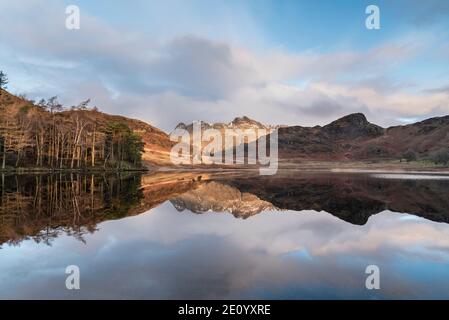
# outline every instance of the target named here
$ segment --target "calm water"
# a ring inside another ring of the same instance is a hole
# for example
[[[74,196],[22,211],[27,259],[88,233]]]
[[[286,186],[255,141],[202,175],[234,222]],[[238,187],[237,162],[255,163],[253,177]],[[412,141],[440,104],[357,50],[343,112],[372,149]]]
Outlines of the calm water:
[[[339,174],[285,172],[273,177],[263,177],[238,174],[166,173],[152,175],[84,175],[0,176],[0,298],[151,298],[163,299],[180,298],[277,298],[288,299],[343,298],[380,299],[387,298],[449,298],[449,180],[439,176]],[[380,290],[366,290],[365,285],[365,267],[375,264],[380,268]],[[67,290],[65,269],[68,265],[78,265],[81,273],[81,290]]]

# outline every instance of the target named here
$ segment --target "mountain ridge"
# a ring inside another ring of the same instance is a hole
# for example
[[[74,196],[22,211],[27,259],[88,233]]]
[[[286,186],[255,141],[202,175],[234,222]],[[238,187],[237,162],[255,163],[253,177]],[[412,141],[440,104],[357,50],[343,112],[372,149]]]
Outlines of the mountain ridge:
[[[338,119],[324,126],[307,127],[295,126],[284,128],[280,128],[278,132],[279,140],[280,157],[285,159],[320,160],[373,160],[402,159],[404,154],[408,151],[415,153],[417,158],[429,158],[432,153],[447,149],[449,145],[449,116],[435,117],[411,124],[384,128],[369,122],[362,113],[354,113]]]

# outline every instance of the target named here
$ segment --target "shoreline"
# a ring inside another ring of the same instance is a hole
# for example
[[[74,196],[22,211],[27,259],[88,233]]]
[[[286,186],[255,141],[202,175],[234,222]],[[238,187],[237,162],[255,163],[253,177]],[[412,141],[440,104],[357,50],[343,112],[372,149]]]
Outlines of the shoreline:
[[[278,165],[277,172],[288,171],[298,171],[309,172],[313,171],[322,172],[347,173],[415,173],[430,174],[434,173],[449,174],[449,166],[435,165],[419,162],[413,162],[409,163],[396,161],[382,162],[368,162],[360,161],[356,162],[334,161],[300,161],[296,162],[290,161],[283,161],[281,160]],[[200,171],[209,172],[225,172],[236,171],[245,172],[258,171],[261,166],[251,165],[198,165],[194,166],[190,165],[170,166],[168,165],[152,166],[152,169],[158,172],[171,172],[175,171],[184,172],[196,172]]]
[[[387,162],[381,162],[377,163],[369,162],[312,161],[292,162],[281,161],[276,174],[286,172],[318,172],[341,173],[368,173],[378,174],[382,173],[401,174],[434,174],[449,175],[449,166],[425,165],[421,163]],[[146,166],[141,168],[112,169],[98,168],[65,169],[45,168],[9,168],[5,170],[0,170],[0,174],[40,174],[73,173],[98,174],[107,173],[145,173],[180,172],[200,172],[209,173],[242,172],[254,172],[259,171],[260,167],[251,165],[222,166],[212,165],[182,166],[158,165],[146,162]]]
[[[114,169],[67,169],[35,168],[31,169],[23,168],[16,168],[18,169],[14,169],[0,170],[0,174],[37,174],[60,173],[111,173],[134,172],[147,172],[152,171],[148,168],[134,169],[118,169],[120,170]]]

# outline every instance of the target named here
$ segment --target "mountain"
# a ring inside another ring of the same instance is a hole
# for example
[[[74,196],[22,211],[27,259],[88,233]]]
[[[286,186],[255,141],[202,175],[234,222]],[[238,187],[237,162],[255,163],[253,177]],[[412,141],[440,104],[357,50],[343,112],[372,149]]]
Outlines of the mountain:
[[[369,122],[363,113],[354,113],[343,117],[323,126],[306,127],[300,126],[278,126],[266,125],[245,116],[236,118],[228,123],[211,123],[201,122],[202,131],[209,129],[218,129],[223,136],[226,129],[247,129],[251,128],[266,129],[269,135],[274,129],[278,129],[278,137],[279,157],[282,163],[291,163],[309,161],[370,161],[397,160],[402,159],[407,152],[415,155],[416,159],[428,159],[438,152],[445,152],[449,157],[449,116],[434,118],[408,125],[385,128]],[[184,129],[191,133],[194,125],[181,123],[175,128]],[[247,143],[257,143],[254,139]],[[202,147],[209,143],[204,141]]]
[[[265,125],[261,123],[246,116],[238,117],[228,123],[222,123],[220,122],[211,124],[207,122],[201,121],[201,126],[202,130],[211,129],[216,129],[222,131],[226,129],[265,129],[268,131],[270,131],[278,127],[278,126]],[[174,129],[183,129],[189,132],[193,132],[193,123],[187,125],[181,122]]]
[[[449,145],[449,116],[432,118],[412,124],[401,126],[395,126],[387,128],[384,135],[373,138],[360,145],[354,152],[354,156],[358,158],[368,158],[372,157],[387,158],[398,158],[408,150],[412,150],[416,153],[418,158],[425,158],[431,156],[432,154],[441,150],[447,150]]]
[[[225,137],[226,130],[238,130],[236,129],[244,130],[249,129],[266,130],[264,135],[268,134],[280,126],[276,126],[268,125],[263,124],[246,116],[238,117],[228,123],[210,123],[202,121],[191,123],[187,125],[181,122],[174,129],[181,129],[185,130],[191,134],[191,143],[193,143],[192,136],[194,124],[200,122],[202,134],[206,130],[210,129],[214,129],[220,132],[221,137]],[[247,143],[250,143],[258,139],[256,136],[252,137],[248,136],[247,139]],[[202,141],[202,147],[206,146],[210,142],[206,141]],[[223,150],[225,148],[225,142],[223,138],[222,143]],[[257,131],[260,136],[263,131]]]
[[[309,127],[294,126],[285,128],[280,128],[278,132],[280,157],[289,159],[292,158],[296,159],[298,158],[319,160],[343,158],[356,146],[366,141],[383,135],[384,129],[367,121],[366,117],[360,113],[348,115],[322,127],[321,126]]]
[[[278,132],[279,144],[279,155],[281,159],[290,161],[313,160],[376,160],[399,159],[409,150],[415,153],[418,159],[429,158],[433,153],[449,148],[449,116],[434,118],[408,125],[383,128],[369,122],[363,114],[356,113],[345,116],[324,126],[307,127],[295,126],[279,128]]]
[[[382,135],[385,130],[381,127],[371,123],[367,120],[364,114],[360,113],[355,113],[346,116],[334,121],[327,125],[322,128],[323,132],[329,136],[335,139],[361,139],[374,137],[378,137]]]

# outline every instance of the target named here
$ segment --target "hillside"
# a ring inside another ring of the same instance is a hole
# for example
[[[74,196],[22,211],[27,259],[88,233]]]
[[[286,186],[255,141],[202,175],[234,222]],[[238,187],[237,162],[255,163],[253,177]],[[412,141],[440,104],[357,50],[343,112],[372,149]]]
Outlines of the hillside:
[[[429,119],[424,121],[408,125],[390,127],[385,129],[369,122],[363,114],[355,113],[344,117],[324,126],[307,127],[295,126],[279,129],[279,154],[281,159],[292,161],[303,160],[374,160],[401,159],[408,151],[414,153],[417,159],[426,159],[438,152],[447,151],[449,144],[449,116]]]

